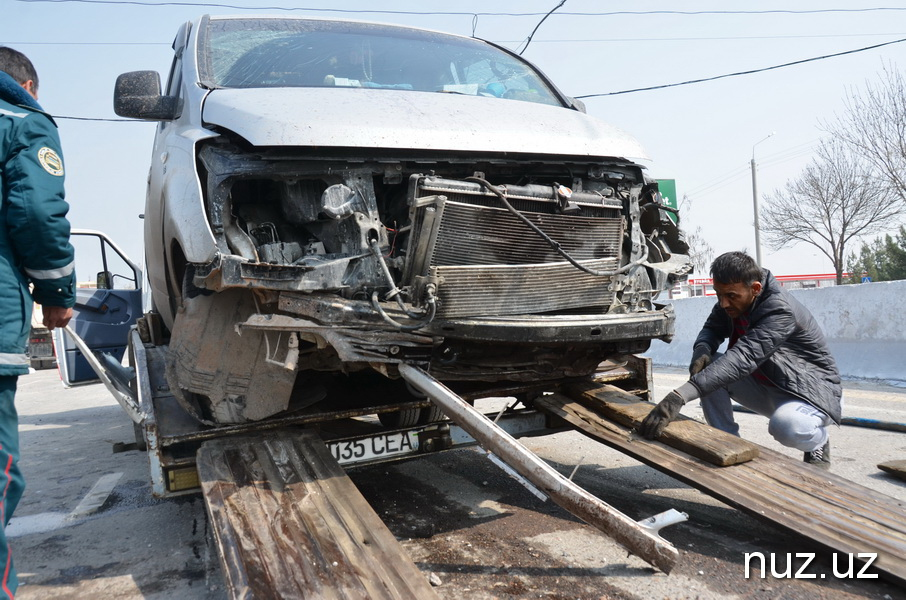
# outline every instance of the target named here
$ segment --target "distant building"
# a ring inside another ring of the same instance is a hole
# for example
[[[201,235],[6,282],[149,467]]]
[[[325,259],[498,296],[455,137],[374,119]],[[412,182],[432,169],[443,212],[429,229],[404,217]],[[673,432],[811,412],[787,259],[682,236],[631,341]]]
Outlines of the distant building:
[[[789,290],[827,287],[836,286],[836,274],[778,275],[774,276],[782,286]],[[712,278],[690,278],[685,282],[678,284],[669,291],[669,299],[675,299],[700,296],[715,296]],[[844,280],[850,277],[850,273],[843,273]]]

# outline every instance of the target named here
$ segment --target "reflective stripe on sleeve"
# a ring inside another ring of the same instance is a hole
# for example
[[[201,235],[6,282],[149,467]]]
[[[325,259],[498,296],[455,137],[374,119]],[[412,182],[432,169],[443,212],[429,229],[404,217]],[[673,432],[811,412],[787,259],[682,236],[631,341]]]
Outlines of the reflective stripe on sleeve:
[[[30,113],[18,113],[10,111],[4,109],[0,109],[0,114],[6,115],[12,117],[23,118],[27,117]]]
[[[29,357],[25,354],[0,353],[0,365],[29,365]]]
[[[48,280],[57,279],[71,275],[74,271],[74,261],[60,268],[44,270],[36,270],[25,268],[25,271],[28,276],[34,279]]]

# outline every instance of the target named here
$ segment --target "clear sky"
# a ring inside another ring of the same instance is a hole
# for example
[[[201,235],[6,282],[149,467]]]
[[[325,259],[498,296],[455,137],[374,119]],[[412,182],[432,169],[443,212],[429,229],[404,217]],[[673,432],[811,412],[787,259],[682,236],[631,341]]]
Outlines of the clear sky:
[[[167,5],[150,0],[0,0],[0,42],[28,54],[40,75],[40,102],[59,122],[66,166],[67,194],[73,226],[107,231],[139,263],[143,254],[141,221],[154,127],[149,123],[83,120],[64,118],[116,119],[112,109],[112,90],[118,73],[154,68],[165,80],[171,59],[170,44],[180,24],[204,14],[284,14],[383,21],[478,36],[517,49],[556,0],[415,1],[303,0],[300,5],[278,0],[229,0],[229,6],[177,0]],[[842,111],[846,95],[877,79],[884,65],[906,68],[906,42],[775,70],[692,85],[587,99],[588,112],[638,137],[652,158],[645,163],[653,177],[676,179],[686,228],[700,229],[716,253],[740,249],[755,253],[750,162],[753,152],[758,163],[758,188],[764,194],[781,187],[807,164],[827,122]],[[832,54],[906,38],[906,1],[802,0],[795,2],[687,1],[615,1],[569,0],[540,27],[524,56],[548,74],[567,95],[599,94],[718,76]],[[777,274],[831,273],[831,262],[809,245],[776,252],[762,242],[764,264]],[[674,11],[753,11],[760,14],[670,14]],[[330,12],[313,9],[409,11],[414,14]],[[481,13],[539,13],[531,16],[490,15]],[[780,11],[828,11],[833,8],[848,12],[797,13]],[[428,14],[443,11],[469,14]]]

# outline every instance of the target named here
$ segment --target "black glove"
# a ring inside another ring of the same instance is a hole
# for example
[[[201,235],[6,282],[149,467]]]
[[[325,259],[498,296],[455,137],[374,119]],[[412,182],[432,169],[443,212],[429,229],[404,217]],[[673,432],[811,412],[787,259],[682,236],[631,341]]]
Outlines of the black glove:
[[[651,440],[658,438],[669,423],[673,421],[678,415],[685,402],[681,395],[674,390],[665,396],[663,400],[655,406],[643,421],[639,427],[639,433],[644,437]]]
[[[693,348],[692,360],[689,369],[690,375],[694,375],[700,372],[708,366],[711,362],[711,352],[710,347],[705,344],[699,344]]]

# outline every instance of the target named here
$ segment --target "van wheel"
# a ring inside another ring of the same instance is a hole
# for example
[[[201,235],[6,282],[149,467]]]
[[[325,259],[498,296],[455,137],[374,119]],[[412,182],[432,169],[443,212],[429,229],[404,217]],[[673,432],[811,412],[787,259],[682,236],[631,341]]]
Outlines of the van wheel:
[[[394,429],[399,428],[412,427],[421,423],[421,417],[422,411],[428,409],[406,409],[388,413],[378,413],[379,420],[384,427]]]
[[[443,421],[445,418],[445,413],[436,405],[432,404],[432,406],[420,409],[420,415],[418,424],[423,425]]]

